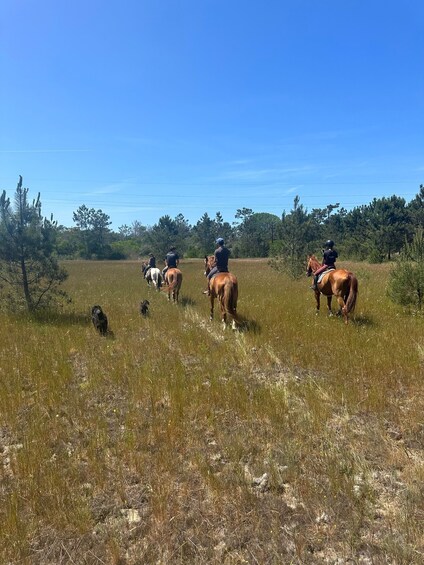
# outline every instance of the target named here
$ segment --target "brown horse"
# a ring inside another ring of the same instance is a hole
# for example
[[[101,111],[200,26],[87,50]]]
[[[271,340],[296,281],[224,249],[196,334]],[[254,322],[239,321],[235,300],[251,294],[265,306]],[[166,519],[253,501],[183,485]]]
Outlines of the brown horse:
[[[237,278],[231,272],[218,272],[210,281],[210,320],[213,320],[214,306],[214,302],[217,297],[221,308],[221,317],[224,329],[226,327],[228,316],[232,317],[232,328],[237,330],[237,324],[239,323],[237,314],[238,286]],[[205,275],[208,275],[215,265],[215,256],[205,256]]]
[[[182,272],[177,268],[169,268],[166,273],[167,283],[168,281],[168,290],[167,288],[168,295],[168,300],[171,300],[171,294],[174,303],[178,303],[179,298],[179,294],[182,282]]]
[[[332,311],[331,306],[332,296],[336,297],[340,307],[340,312],[343,316],[345,324],[348,324],[348,317],[349,313],[353,313],[356,303],[358,292],[358,281],[355,275],[350,271],[343,269],[335,269],[325,272],[317,286],[315,293],[317,313],[319,312],[320,306],[320,295],[322,294],[327,297],[327,302],[329,314],[332,315]],[[321,265],[317,258],[313,255],[308,256],[307,271],[307,276],[313,274]]]

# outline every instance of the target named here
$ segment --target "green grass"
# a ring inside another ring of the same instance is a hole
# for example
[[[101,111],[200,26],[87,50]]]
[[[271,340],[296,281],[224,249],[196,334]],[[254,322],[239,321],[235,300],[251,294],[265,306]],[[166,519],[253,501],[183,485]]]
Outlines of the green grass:
[[[421,563],[424,550],[422,523],[424,499],[417,477],[422,476],[424,317],[408,315],[391,304],[385,295],[388,267],[346,263],[359,277],[359,298],[355,316],[347,327],[340,318],[326,316],[325,303],[317,317],[309,279],[293,281],[271,270],[264,261],[234,260],[230,266],[239,279],[240,295],[238,311],[244,321],[242,332],[222,331],[217,306],[214,322],[210,323],[202,261],[190,260],[181,264],[184,277],[179,306],[168,303],[165,294],[146,287],[136,262],[71,262],[66,265],[70,275],[65,287],[73,299],[59,314],[17,318],[5,315],[0,333],[0,554],[4,563],[18,563],[316,563],[367,556],[376,563]],[[105,339],[96,334],[89,318],[92,304],[100,304],[108,316],[112,334]],[[150,300],[150,315],[144,320],[137,309],[143,298]],[[266,472],[269,477],[263,487],[252,483]],[[132,523],[127,510],[137,512]]]

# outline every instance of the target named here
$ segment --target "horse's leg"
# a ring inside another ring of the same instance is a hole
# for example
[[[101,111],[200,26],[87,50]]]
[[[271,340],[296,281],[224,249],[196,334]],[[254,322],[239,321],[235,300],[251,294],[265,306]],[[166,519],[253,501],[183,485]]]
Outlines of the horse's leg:
[[[315,292],[316,304],[316,314],[318,314],[320,309],[320,293],[317,289]]]
[[[347,314],[345,301],[342,296],[337,296],[337,300],[339,304],[340,308],[340,311],[343,316],[344,322],[346,325],[348,322],[348,314]]]
[[[331,296],[327,296],[327,305],[329,317],[333,315],[332,310],[331,304],[332,300],[332,296],[330,295]]]
[[[225,330],[227,325],[227,315],[224,304],[222,302],[221,304],[221,317],[223,329]]]
[[[210,318],[211,322],[213,320],[214,308],[214,297],[211,290],[210,297],[210,306],[211,304],[210,313]]]

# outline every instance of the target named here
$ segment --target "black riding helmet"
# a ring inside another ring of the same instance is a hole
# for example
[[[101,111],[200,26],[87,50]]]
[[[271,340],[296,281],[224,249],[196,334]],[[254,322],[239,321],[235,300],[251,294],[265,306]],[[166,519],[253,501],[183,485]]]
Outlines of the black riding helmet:
[[[331,249],[334,247],[334,241],[332,240],[327,240],[325,244],[325,247]]]

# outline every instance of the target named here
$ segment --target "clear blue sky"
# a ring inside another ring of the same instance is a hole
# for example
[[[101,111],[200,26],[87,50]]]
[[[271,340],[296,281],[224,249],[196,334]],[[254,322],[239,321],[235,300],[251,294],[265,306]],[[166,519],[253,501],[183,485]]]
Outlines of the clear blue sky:
[[[257,212],[281,213],[291,209],[296,194],[309,210],[338,202],[348,209],[394,193],[410,201],[424,182],[424,2],[420,0],[172,0],[62,0],[0,0],[0,188],[12,196],[20,173],[32,196],[41,191],[43,215],[53,214],[62,225],[73,226],[72,214],[82,203],[110,214],[114,229],[137,220],[151,226],[163,215],[183,214],[193,225],[205,211],[212,217],[218,211],[231,223],[237,208],[248,207]]]

